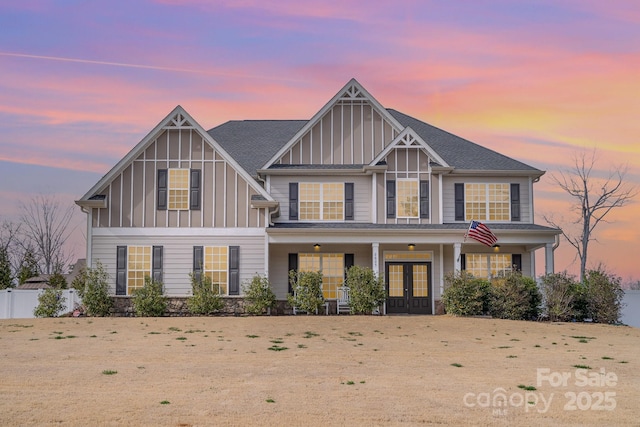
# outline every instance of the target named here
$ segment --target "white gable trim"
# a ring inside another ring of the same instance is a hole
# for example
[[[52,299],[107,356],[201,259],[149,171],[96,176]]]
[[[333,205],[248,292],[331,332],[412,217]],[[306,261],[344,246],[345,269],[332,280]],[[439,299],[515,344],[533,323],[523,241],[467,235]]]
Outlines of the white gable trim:
[[[417,145],[426,151],[430,158],[438,162],[442,167],[450,167],[415,131],[411,127],[407,127],[383,150],[373,159],[370,165],[375,165],[386,157],[389,153],[391,151],[396,148],[410,147],[413,145]]]
[[[340,100],[351,100],[353,99],[369,101],[375,110],[399,132],[405,128],[353,77],[340,91],[301,128],[260,170],[267,169],[279,159],[309,131],[315,126],[326,113]]]
[[[234,170],[244,178],[250,186],[268,201],[276,201],[262,187],[258,185],[252,177],[205,131],[203,127],[196,122],[179,104],[124,157],[87,192],[79,201],[83,202],[88,200],[109,183],[138,157],[146,149],[149,144],[153,142],[162,131],[168,129],[193,129],[226,161],[232,166]]]

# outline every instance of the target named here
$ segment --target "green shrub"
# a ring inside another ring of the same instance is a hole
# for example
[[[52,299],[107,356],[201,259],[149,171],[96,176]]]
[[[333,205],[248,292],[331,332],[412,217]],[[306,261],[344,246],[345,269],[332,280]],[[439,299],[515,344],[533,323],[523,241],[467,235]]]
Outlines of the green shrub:
[[[81,299],[87,315],[92,316],[108,316],[113,303],[112,299],[109,295],[109,284],[108,286],[109,276],[102,264],[98,261],[95,268],[87,268],[81,270],[72,283],[72,287],[76,289]]]
[[[289,278],[294,294],[287,297],[288,301],[290,305],[297,308],[297,310],[304,311],[308,313],[315,313],[324,303],[324,299],[322,291],[322,272],[296,272],[292,270],[289,273]]]
[[[35,317],[57,317],[64,308],[65,299],[62,295],[62,291],[56,289],[50,288],[43,291],[38,297],[38,306],[34,309],[33,313]]]
[[[624,292],[621,286],[621,279],[603,270],[601,266],[596,270],[588,270],[585,276],[584,282],[587,304],[587,315],[592,318],[594,322],[603,323],[615,323],[619,322],[622,308],[622,301],[624,297]]]
[[[541,299],[535,280],[529,277],[523,276],[521,272],[517,271],[510,271],[491,280],[492,288],[490,302],[490,314],[494,317],[515,320],[532,320],[538,318]]]
[[[67,282],[65,276],[59,271],[55,271],[49,278],[49,285],[56,289],[67,289]]]
[[[577,317],[583,317],[577,309],[582,299],[582,292],[581,285],[575,281],[575,278],[564,272],[562,273],[551,273],[544,276],[541,279],[540,289],[543,303],[542,311],[550,321],[568,321]]]
[[[453,315],[460,316],[469,316],[485,314],[489,308],[490,285],[488,281],[482,279],[476,278],[471,274],[465,271],[459,271],[459,272],[447,274],[445,278],[446,288],[443,294],[442,299],[446,312]]]
[[[189,275],[192,287],[192,296],[187,299],[187,308],[191,314],[200,315],[209,315],[214,313],[223,308],[224,303],[220,295],[220,290],[218,284],[214,285],[210,277],[205,275],[200,275],[200,278],[191,273]]]
[[[134,310],[136,316],[151,317],[158,317],[163,316],[167,308],[167,300],[163,293],[163,286],[162,282],[154,280],[150,276],[145,276],[144,287],[135,289],[132,293],[133,295],[132,301]]]
[[[249,283],[243,284],[243,291],[245,295],[245,300],[249,303],[245,306],[248,313],[255,314],[262,314],[267,310],[274,307],[276,300],[275,295],[270,285],[268,278],[264,276],[255,275]]]
[[[357,314],[371,314],[373,310],[384,302],[386,295],[383,280],[379,279],[371,268],[354,265],[347,270],[345,284],[349,289],[349,303],[352,313]]]

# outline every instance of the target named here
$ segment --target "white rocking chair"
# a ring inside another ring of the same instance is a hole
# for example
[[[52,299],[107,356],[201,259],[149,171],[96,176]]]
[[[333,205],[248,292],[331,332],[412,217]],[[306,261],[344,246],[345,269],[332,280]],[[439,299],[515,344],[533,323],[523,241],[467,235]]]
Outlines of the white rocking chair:
[[[337,308],[337,314],[343,313],[350,313],[350,305],[349,288],[345,286],[337,287],[337,298],[336,302]]]

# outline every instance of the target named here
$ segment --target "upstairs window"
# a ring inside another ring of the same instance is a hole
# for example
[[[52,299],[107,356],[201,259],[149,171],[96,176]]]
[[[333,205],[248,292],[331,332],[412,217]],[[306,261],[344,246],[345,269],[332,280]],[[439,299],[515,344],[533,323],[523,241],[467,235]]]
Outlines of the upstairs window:
[[[418,218],[420,209],[418,188],[419,190],[419,181],[412,179],[397,179],[397,192],[396,196],[397,204],[397,218]]]
[[[299,219],[303,221],[320,221],[345,220],[344,207],[345,196],[343,183],[299,183]]]
[[[168,169],[168,210],[185,210],[189,209],[189,169]]]
[[[506,183],[479,184],[477,183],[466,183],[464,196],[465,204],[465,217],[466,221],[476,220],[487,221],[510,221],[510,211],[511,202],[510,197],[510,184]]]
[[[160,210],[200,210],[201,189],[200,187],[201,175],[201,170],[197,169],[175,169],[158,169],[157,182],[157,208]]]

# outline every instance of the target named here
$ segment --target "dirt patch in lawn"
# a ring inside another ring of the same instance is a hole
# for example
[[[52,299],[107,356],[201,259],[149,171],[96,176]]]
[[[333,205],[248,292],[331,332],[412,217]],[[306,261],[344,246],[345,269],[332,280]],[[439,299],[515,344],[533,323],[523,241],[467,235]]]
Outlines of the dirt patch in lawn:
[[[299,316],[291,317],[124,318],[12,319],[0,321],[0,425],[373,425],[406,424],[637,425],[640,390],[640,328],[589,324],[524,322],[442,316]]]

